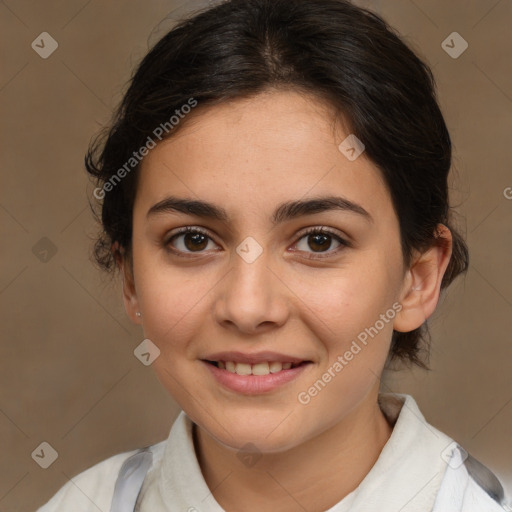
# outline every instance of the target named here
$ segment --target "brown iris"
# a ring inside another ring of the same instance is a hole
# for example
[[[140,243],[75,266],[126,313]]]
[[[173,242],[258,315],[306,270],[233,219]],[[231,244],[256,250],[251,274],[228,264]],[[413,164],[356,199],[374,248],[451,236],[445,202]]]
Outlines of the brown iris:
[[[315,233],[317,234],[310,234],[308,237],[308,246],[313,250],[315,250],[315,244],[320,248],[320,251],[325,250],[329,248],[331,244],[331,236],[324,234]],[[310,243],[311,239],[315,240],[312,244],[311,241]]]
[[[197,233],[187,233],[183,234],[183,241],[187,249],[193,251],[194,249],[201,250],[206,248],[208,241],[208,237],[201,233],[195,232]]]

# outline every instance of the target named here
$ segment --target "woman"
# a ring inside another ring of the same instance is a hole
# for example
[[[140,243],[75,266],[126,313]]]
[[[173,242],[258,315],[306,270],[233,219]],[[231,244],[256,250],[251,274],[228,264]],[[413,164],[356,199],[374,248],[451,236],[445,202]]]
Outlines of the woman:
[[[96,245],[97,260],[106,270],[121,269],[125,309],[133,322],[142,326],[146,338],[138,355],[153,366],[161,383],[183,409],[165,442],[109,458],[86,471],[64,486],[40,511],[89,510],[136,511],[297,511],[504,511],[503,490],[495,476],[446,435],[427,423],[411,396],[378,392],[383,369],[398,362],[426,367],[423,329],[436,307],[440,292],[468,267],[467,247],[452,225],[446,184],[451,161],[450,138],[437,103],[431,71],[379,17],[342,0],[230,0],[180,23],[153,48],[138,67],[107,136],[91,146],[85,162],[88,172],[98,180],[94,196],[102,201],[103,232]]]

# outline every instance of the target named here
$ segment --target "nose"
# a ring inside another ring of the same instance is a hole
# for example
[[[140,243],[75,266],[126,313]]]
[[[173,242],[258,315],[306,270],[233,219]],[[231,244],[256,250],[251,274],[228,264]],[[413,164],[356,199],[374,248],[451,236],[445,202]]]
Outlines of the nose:
[[[234,329],[245,334],[256,334],[275,329],[283,325],[289,316],[290,310],[289,290],[282,280],[276,265],[272,268],[272,259],[265,250],[255,261],[249,263],[235,253],[233,257],[233,261],[227,274],[216,289],[214,308],[214,315],[217,322],[226,328]]]

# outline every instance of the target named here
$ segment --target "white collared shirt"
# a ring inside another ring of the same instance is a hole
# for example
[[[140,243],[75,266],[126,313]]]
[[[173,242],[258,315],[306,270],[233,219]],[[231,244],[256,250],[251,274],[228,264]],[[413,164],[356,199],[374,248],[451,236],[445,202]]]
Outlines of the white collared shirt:
[[[379,404],[383,412],[394,427],[391,435],[374,465],[358,487],[325,512],[346,512],[350,511],[373,512],[472,512],[483,510],[490,512],[506,510],[490,497],[469,475],[452,439],[426,422],[415,401],[410,395],[383,393],[379,395]],[[192,420],[182,411],[175,420],[167,440],[148,447],[153,456],[133,512],[224,512],[211,493],[204,479],[194,450]],[[111,457],[81,473],[61,488],[55,496],[36,512],[109,512],[118,474],[124,461],[139,451],[135,450]]]

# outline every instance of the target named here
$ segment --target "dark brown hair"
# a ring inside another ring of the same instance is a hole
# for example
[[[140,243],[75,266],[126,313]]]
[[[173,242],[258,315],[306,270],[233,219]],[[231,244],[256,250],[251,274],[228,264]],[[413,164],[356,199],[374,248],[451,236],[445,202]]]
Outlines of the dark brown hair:
[[[350,130],[364,143],[366,156],[378,167],[388,187],[400,226],[404,265],[410,266],[413,250],[421,251],[440,242],[435,231],[440,222],[451,230],[453,239],[452,256],[442,282],[442,289],[468,267],[468,250],[464,241],[451,224],[447,179],[451,164],[451,140],[436,98],[435,83],[430,69],[378,15],[343,0],[229,0],[180,22],[153,47],[138,66],[111,125],[92,142],[85,159],[86,168],[102,191],[101,215],[102,231],[95,245],[95,259],[105,271],[116,268],[114,242],[130,256],[133,204],[136,191],[138,165],[132,161],[133,170],[125,164],[154,136],[157,126],[168,126],[167,138],[187,123],[187,115],[171,128],[168,120],[193,99],[200,109],[231,100],[254,95],[271,88],[289,88],[311,94],[324,100],[349,123]],[[408,333],[394,332],[388,362],[399,360],[426,368],[422,353],[428,354],[425,336],[428,332],[425,325]]]

